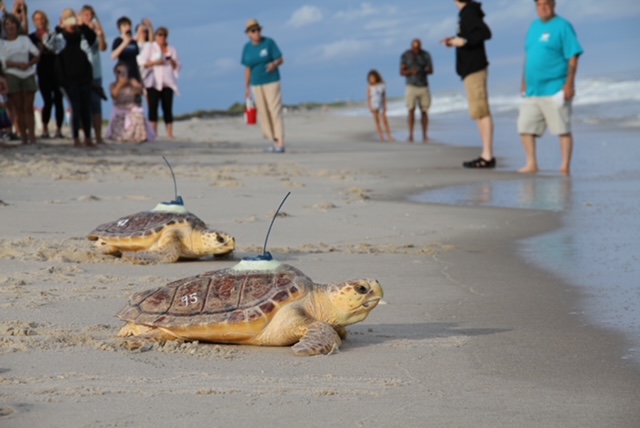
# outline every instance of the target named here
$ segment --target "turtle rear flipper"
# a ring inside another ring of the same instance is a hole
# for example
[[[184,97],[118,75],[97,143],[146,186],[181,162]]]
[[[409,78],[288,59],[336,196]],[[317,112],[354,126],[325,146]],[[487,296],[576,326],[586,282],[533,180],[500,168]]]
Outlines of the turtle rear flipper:
[[[150,349],[153,343],[159,343],[163,345],[167,340],[181,340],[162,329],[132,323],[128,323],[122,327],[117,336],[120,338],[119,347],[132,351],[138,351],[143,352]]]
[[[338,350],[342,342],[338,334],[333,327],[328,324],[321,322],[313,322],[308,328],[307,333],[291,348],[297,356],[309,356],[321,354],[328,355]]]

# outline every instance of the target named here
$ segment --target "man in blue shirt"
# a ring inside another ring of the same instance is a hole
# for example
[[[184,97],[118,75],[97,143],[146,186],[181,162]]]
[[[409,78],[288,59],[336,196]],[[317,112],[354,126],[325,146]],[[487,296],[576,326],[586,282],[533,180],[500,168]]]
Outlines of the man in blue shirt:
[[[532,23],[527,35],[525,47],[526,54],[522,85],[522,95],[524,99],[520,107],[518,122],[518,128],[526,155],[526,164],[518,171],[524,173],[536,173],[538,169],[536,150],[536,138],[542,135],[547,127],[552,134],[559,135],[562,155],[561,173],[569,176],[573,144],[570,122],[571,116],[571,102],[575,94],[575,79],[579,57],[583,52],[572,25],[565,19],[555,14],[555,0],[534,0],[539,18]]]

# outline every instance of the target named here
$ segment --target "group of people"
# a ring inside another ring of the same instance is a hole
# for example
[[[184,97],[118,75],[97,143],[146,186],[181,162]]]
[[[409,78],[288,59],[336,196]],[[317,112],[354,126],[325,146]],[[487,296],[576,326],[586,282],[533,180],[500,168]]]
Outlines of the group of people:
[[[534,0],[538,16],[528,31],[525,44],[525,62],[522,80],[521,93],[523,100],[520,106],[517,126],[526,156],[526,164],[518,171],[524,173],[534,173],[538,171],[536,152],[536,139],[545,133],[547,126],[552,134],[559,136],[562,158],[560,171],[569,176],[573,145],[571,129],[571,102],[575,95],[575,79],[579,58],[583,51],[572,25],[565,19],[555,14],[556,0]],[[442,45],[456,49],[456,72],[463,81],[466,92],[470,117],[476,121],[482,143],[482,150],[479,157],[463,163],[464,168],[495,168],[496,164],[493,146],[494,125],[490,110],[487,84],[489,64],[484,43],[492,37],[491,30],[485,22],[481,4],[473,0],[454,0],[459,11],[458,32],[456,36],[443,39]],[[402,54],[400,64],[400,74],[406,78],[406,103],[408,111],[409,142],[414,142],[414,124],[416,106],[420,109],[422,137],[425,143],[428,139],[428,112],[431,102],[427,76],[435,72],[431,56],[427,51],[423,50],[419,39],[414,39],[410,49]],[[393,141],[386,114],[386,99],[384,82],[377,70],[371,70],[368,75],[368,105],[373,115],[379,137],[384,141],[385,132],[389,141]]]
[[[10,137],[22,139],[22,144],[34,144],[37,139],[63,138],[62,128],[65,117],[65,98],[71,109],[71,130],[74,147],[94,147],[105,142],[103,136],[102,102],[109,99],[104,88],[100,53],[108,49],[104,28],[92,6],[84,5],[78,13],[72,9],[63,9],[58,25],[53,28],[46,13],[38,9],[29,16],[26,0],[15,0],[11,14],[7,11],[5,3],[0,1],[0,10],[3,14],[0,44],[0,93],[3,97],[0,112],[4,106],[15,130],[8,129]],[[108,92],[114,102],[106,137],[117,142],[136,142],[153,141],[157,133],[158,109],[161,105],[168,138],[173,138],[173,96],[178,93],[177,81],[181,65],[177,50],[168,43],[168,29],[163,26],[154,31],[150,20],[143,20],[136,28],[136,37],[132,36],[132,21],[124,16],[116,22],[121,35],[112,42],[112,58],[116,63],[113,69],[115,81],[109,85]],[[42,135],[35,136],[34,97],[39,89],[42,100]],[[55,111],[55,133],[49,133],[49,123]],[[147,100],[148,120],[144,117],[143,98]],[[29,32],[30,17],[35,28],[33,32]]]

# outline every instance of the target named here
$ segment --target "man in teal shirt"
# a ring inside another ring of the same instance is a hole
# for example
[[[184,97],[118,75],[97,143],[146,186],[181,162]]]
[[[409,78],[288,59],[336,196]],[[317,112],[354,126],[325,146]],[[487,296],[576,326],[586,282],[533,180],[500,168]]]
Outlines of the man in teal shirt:
[[[572,25],[565,19],[555,14],[555,0],[534,0],[539,18],[533,22],[527,35],[525,47],[526,54],[522,85],[522,95],[524,99],[520,107],[518,126],[527,159],[524,167],[518,172],[527,173],[534,173],[538,171],[536,152],[536,138],[542,135],[547,127],[552,134],[559,135],[562,155],[561,173],[570,175],[570,167],[573,144],[570,122],[571,116],[571,102],[575,94],[575,78],[579,57],[583,52]]]

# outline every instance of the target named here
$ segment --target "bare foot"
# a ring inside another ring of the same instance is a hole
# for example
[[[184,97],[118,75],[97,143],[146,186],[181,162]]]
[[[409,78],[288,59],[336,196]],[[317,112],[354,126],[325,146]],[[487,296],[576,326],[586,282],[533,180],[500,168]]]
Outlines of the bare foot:
[[[530,174],[534,174],[538,172],[538,168],[536,166],[532,166],[526,165],[524,167],[520,168],[517,172],[519,173]]]
[[[414,139],[413,141],[413,137],[410,136],[407,140],[409,143],[413,143]]]
[[[565,176],[570,176],[570,168],[568,167],[562,167],[560,170],[561,174]]]
[[[388,141],[391,142],[395,142],[395,140],[391,135],[388,137]]]

